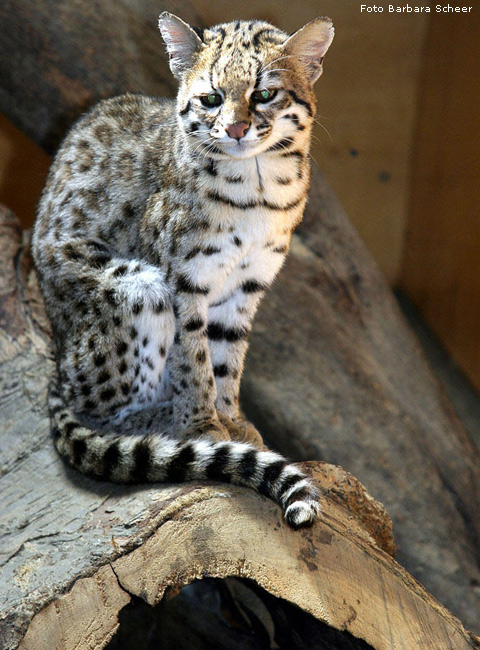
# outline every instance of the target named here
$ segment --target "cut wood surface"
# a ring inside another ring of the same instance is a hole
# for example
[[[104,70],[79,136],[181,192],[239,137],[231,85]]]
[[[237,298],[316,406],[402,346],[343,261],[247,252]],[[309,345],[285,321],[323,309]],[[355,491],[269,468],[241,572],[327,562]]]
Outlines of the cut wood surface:
[[[296,532],[284,525],[279,506],[250,490],[229,485],[193,483],[180,485],[126,487],[92,481],[66,466],[53,449],[45,406],[46,387],[53,363],[49,353],[49,334],[28,249],[14,216],[3,209],[0,222],[0,246],[5,253],[0,270],[1,326],[0,409],[2,456],[0,487],[2,506],[0,517],[2,577],[0,591],[0,649],[9,650],[19,647],[27,650],[103,648],[118,627],[118,613],[134,594],[155,606],[167,591],[172,593],[197,578],[234,576],[251,579],[272,594],[288,600],[335,629],[347,631],[376,649],[475,648],[479,642],[390,556],[395,552],[391,522],[382,505],[373,500],[357,480],[340,468],[321,463],[305,464],[320,486],[324,516],[312,529]]]

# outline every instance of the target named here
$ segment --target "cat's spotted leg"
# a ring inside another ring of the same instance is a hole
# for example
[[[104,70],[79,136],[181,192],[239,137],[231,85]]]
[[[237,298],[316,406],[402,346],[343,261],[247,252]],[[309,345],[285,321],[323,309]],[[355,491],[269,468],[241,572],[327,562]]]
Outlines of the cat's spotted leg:
[[[230,439],[227,429],[219,421],[216,409],[216,387],[207,339],[208,294],[210,288],[198,284],[184,273],[178,273],[175,280],[174,312],[175,316],[175,335],[169,359],[170,379],[173,396],[173,413],[175,430],[185,437],[200,437],[206,435],[215,440]]]
[[[244,361],[248,346],[248,338],[255,313],[265,289],[261,283],[253,280],[247,280],[226,300],[210,306],[208,314],[208,327],[207,332],[210,354],[216,386],[216,406],[218,411],[231,421],[227,426],[232,438],[249,442],[263,448],[263,441],[260,434],[250,422],[244,421],[239,408],[239,393]]]

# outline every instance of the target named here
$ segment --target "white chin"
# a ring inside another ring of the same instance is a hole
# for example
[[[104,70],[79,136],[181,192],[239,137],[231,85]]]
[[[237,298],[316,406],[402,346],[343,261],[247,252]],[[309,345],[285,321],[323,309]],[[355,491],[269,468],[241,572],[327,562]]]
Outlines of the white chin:
[[[239,159],[243,159],[251,157],[258,153],[258,146],[252,142],[252,144],[248,143],[246,144],[238,143],[238,144],[227,146],[223,146],[222,149],[224,153],[234,158]]]

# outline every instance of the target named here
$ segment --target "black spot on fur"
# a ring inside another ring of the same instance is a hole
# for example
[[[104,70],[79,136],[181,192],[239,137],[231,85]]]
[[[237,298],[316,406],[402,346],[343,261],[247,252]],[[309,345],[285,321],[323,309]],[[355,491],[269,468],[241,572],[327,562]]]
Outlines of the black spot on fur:
[[[102,463],[102,468],[99,477],[104,480],[110,480],[113,470],[117,467],[121,457],[121,453],[118,445],[118,441],[113,441],[106,450],[103,456]]]
[[[203,328],[205,324],[204,320],[199,317],[195,317],[190,319],[190,320],[186,322],[184,327],[187,332],[196,331]]]
[[[99,396],[101,400],[105,402],[109,401],[115,396],[116,392],[114,388],[112,387],[107,387],[101,391]]]
[[[132,312],[136,315],[140,314],[143,309],[143,302],[139,301],[138,301],[134,303],[132,307]]]
[[[219,378],[225,377],[229,375],[229,370],[227,365],[225,364],[221,364],[213,366],[213,370],[215,377],[221,377]]]
[[[68,422],[64,425],[64,430],[66,438],[70,438],[72,432],[76,429],[80,427],[80,424],[72,421]]]
[[[274,462],[265,468],[263,477],[258,489],[259,492],[266,495],[270,495],[273,484],[277,481],[281,474],[286,464],[285,460],[279,460]]]
[[[196,256],[201,252],[201,247],[197,246],[195,246],[188,252],[184,259],[187,261],[194,258]]]
[[[96,383],[100,385],[106,382],[111,378],[111,373],[107,370],[102,370],[98,376],[97,378],[97,382]]]
[[[126,264],[122,264],[117,267],[113,273],[113,277],[117,277],[124,276],[128,271],[128,265]]]
[[[263,291],[267,288],[265,286],[256,280],[252,279],[244,282],[241,286],[241,288],[244,293],[254,293]]]
[[[98,354],[94,356],[94,363],[96,367],[99,367],[105,364],[106,360],[106,356],[102,354]]]
[[[218,481],[229,482],[231,481],[231,477],[226,469],[229,463],[230,457],[230,453],[228,445],[224,445],[217,448],[207,467],[206,466],[205,474],[207,478]]]
[[[168,482],[179,483],[184,482],[188,474],[189,464],[195,461],[196,457],[193,445],[186,443],[181,449],[170,461],[166,469],[166,474],[165,481]]]
[[[198,294],[207,295],[209,292],[209,287],[204,287],[197,285],[185,275],[182,274],[177,277],[177,291],[185,293],[194,294]]]
[[[155,314],[159,314],[165,311],[166,306],[164,302],[160,300],[153,306],[153,310]]]
[[[80,465],[85,454],[87,450],[87,442],[83,439],[74,439],[72,446],[72,462],[75,467]]]
[[[112,289],[105,289],[104,292],[104,297],[107,302],[111,305],[113,306],[117,306],[117,300],[115,295],[115,291]]]
[[[133,480],[136,482],[145,482],[152,465],[152,450],[148,440],[143,439],[136,444],[133,450],[133,466],[131,475]]]
[[[246,338],[248,331],[244,328],[229,328],[221,323],[212,322],[208,324],[207,333],[209,339],[218,341],[223,340],[230,342],[236,342]]]
[[[217,253],[221,252],[221,249],[217,247],[211,245],[206,247],[202,249],[202,251],[205,256],[210,256]]]

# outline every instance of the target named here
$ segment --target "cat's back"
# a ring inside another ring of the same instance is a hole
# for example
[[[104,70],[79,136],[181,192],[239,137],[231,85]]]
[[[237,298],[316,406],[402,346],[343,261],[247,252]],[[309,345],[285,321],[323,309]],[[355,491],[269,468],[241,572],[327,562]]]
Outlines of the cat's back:
[[[127,94],[102,101],[79,119],[69,132],[55,157],[39,206],[34,238],[34,245],[47,239],[59,240],[72,235],[92,235],[105,236],[107,227],[112,227],[111,221],[116,220],[116,227],[143,210],[147,199],[157,188],[158,179],[149,170],[167,163],[172,156],[172,145],[175,128],[175,100],[149,97],[137,94]]]

